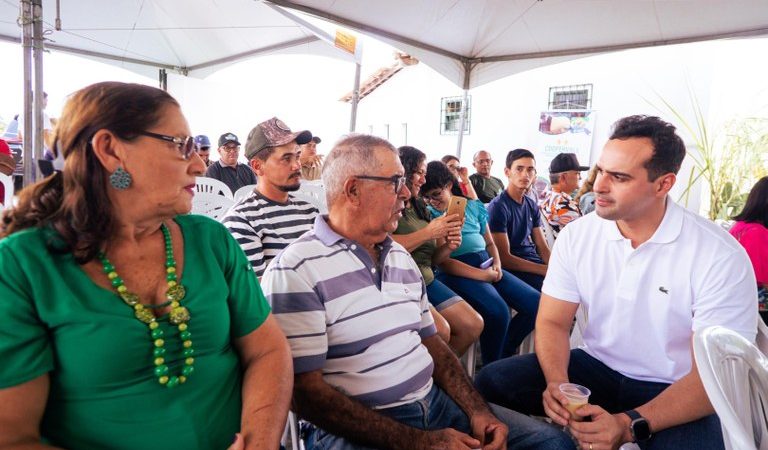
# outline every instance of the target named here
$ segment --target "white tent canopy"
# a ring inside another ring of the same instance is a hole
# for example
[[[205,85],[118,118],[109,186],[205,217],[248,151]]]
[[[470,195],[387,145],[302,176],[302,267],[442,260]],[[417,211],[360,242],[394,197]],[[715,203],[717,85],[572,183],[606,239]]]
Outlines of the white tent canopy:
[[[59,0],[62,30],[55,30],[57,1],[53,0],[42,0],[44,25],[47,49],[58,50],[103,60],[149,77],[156,77],[158,68],[200,78],[237,61],[251,57],[275,52],[316,54],[353,60],[352,56],[319,39],[316,34],[260,1],[248,0],[229,0],[223,1],[199,0]],[[22,29],[17,22],[19,7],[17,1],[0,2],[0,41],[21,42]]]
[[[347,0],[269,0],[275,4],[309,13],[379,38],[415,56],[464,89],[469,89],[518,72],[587,55],[631,48],[684,43],[724,38],[768,35],[768,1],[762,0],[400,0],[375,1]]]

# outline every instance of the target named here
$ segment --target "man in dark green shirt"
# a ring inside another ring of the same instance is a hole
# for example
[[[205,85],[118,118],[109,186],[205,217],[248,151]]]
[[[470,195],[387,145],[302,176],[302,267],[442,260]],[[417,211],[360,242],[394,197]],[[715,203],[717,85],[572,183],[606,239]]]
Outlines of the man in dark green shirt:
[[[501,192],[504,188],[503,182],[498,178],[491,176],[490,174],[493,161],[489,152],[480,150],[473,156],[473,162],[476,172],[469,177],[480,201],[487,204]]]

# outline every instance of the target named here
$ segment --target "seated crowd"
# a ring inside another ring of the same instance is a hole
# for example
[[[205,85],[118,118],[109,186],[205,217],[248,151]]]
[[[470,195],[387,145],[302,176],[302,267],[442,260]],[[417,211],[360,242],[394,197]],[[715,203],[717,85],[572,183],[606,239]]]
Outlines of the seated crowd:
[[[632,116],[619,120],[580,190],[581,166],[575,154],[558,154],[549,165],[551,190],[539,194],[535,153],[524,148],[509,151],[505,159],[506,184],[491,175],[492,153],[477,151],[471,177],[456,156],[430,162],[420,149],[361,134],[342,137],[325,157],[317,153],[318,138],[307,130],[294,132],[276,116],[254,126],[244,143],[245,164],[238,161],[242,144],[234,132],[223,133],[218,141],[219,160],[209,161],[210,138],[192,135],[178,103],[164,91],[141,85],[107,82],[85,87],[69,100],[52,136],[65,168],[20,192],[17,206],[4,212],[0,229],[0,404],[0,448],[115,448],[278,449],[289,408],[308,423],[303,437],[308,449],[613,449],[632,441],[643,449],[724,448],[720,423],[704,390],[692,353],[692,333],[712,325],[723,325],[754,341],[758,316],[756,286],[765,288],[768,178],[757,183],[731,233],[676,204],[669,196],[686,151],[674,126],[656,117]],[[195,178],[215,177],[234,190],[256,185],[218,221],[190,214]],[[305,179],[322,179],[329,214],[293,195]],[[472,381],[458,359],[479,342],[483,368]],[[592,391],[588,403],[574,408],[559,387],[576,382]],[[587,319],[581,347],[572,349],[568,338],[579,308]],[[535,330],[535,353],[521,353],[521,342]],[[555,245],[550,247],[542,230],[547,225],[554,231]]]

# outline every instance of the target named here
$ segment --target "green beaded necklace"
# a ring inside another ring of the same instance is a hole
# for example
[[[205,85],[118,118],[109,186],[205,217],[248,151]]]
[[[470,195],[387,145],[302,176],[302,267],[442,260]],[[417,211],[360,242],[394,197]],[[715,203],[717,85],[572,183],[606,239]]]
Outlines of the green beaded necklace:
[[[194,370],[194,350],[192,346],[191,335],[187,323],[190,319],[190,314],[187,308],[180,305],[181,300],[185,297],[185,289],[182,285],[177,283],[176,264],[173,254],[173,248],[170,231],[163,223],[160,227],[164,237],[166,254],[166,277],[168,288],[166,295],[168,302],[161,305],[144,305],[140,303],[138,295],[128,291],[123,281],[118,275],[114,267],[103,252],[98,253],[98,257],[103,266],[103,270],[116,290],[119,297],[134,310],[134,317],[148,326],[150,337],[153,343],[153,357],[154,373],[160,384],[171,388],[185,382]],[[164,332],[160,329],[156,317],[149,308],[156,308],[169,305],[171,309],[168,317],[170,323],[177,326],[183,347],[184,365],[179,375],[169,375],[169,368],[165,363]]]

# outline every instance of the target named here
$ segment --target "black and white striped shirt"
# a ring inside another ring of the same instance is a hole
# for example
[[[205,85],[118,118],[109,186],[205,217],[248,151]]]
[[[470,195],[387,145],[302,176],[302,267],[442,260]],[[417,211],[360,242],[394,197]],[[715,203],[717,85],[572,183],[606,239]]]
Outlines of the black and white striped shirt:
[[[315,218],[319,213],[316,207],[306,202],[295,198],[289,194],[287,203],[281,203],[268,199],[255,190],[252,194],[235,204],[227,213],[222,222],[229,230],[235,238],[247,256],[257,276],[261,277],[270,261],[276,256],[289,244],[308,231],[312,229]]]

